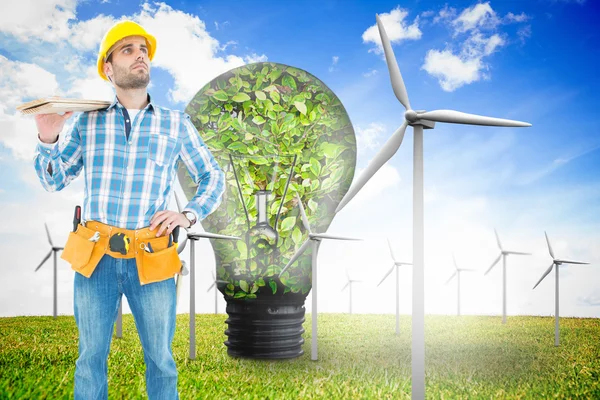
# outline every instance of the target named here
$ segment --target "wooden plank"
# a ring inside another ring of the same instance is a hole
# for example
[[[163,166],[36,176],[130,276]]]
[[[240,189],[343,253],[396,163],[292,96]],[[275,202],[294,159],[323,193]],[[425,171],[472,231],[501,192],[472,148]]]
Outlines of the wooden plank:
[[[110,106],[111,102],[98,100],[75,99],[71,99],[51,97],[52,98],[43,98],[19,105],[16,109],[25,115],[30,115],[44,113],[56,113],[72,111],[80,112],[104,109]]]

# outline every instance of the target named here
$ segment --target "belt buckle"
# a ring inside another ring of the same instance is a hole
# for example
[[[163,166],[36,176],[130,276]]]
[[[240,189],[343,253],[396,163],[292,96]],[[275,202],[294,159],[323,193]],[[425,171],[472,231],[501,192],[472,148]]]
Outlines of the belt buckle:
[[[122,233],[118,233],[111,236],[109,240],[109,247],[112,252],[117,252],[123,255],[127,255],[131,241],[131,240],[126,234]]]

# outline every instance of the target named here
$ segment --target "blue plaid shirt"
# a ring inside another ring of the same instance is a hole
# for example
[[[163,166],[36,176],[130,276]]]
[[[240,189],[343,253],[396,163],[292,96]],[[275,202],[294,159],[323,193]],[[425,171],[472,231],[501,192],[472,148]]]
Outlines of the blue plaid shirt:
[[[179,161],[183,161],[199,190],[184,209],[195,214],[199,222],[219,206],[224,189],[224,175],[187,114],[157,106],[151,103],[138,113],[133,121],[129,122],[127,112],[116,98],[106,110],[80,113],[66,136],[56,144],[38,143],[34,160],[36,172],[44,188],[48,191],[59,191],[69,184],[84,168],[85,192],[82,218],[87,221],[92,220],[127,229],[137,229],[148,226],[151,218],[158,211],[166,210],[171,195]]]

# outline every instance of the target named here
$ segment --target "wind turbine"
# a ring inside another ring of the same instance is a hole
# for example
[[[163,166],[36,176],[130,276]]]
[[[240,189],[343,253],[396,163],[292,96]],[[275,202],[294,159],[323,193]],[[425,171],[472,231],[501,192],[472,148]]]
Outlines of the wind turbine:
[[[296,196],[300,210],[302,220],[304,227],[308,232],[308,238],[295,253],[285,267],[281,271],[279,274],[280,277],[304,252],[312,243],[312,272],[311,270],[312,278],[312,325],[311,360],[317,360],[317,354],[318,350],[317,345],[317,255],[319,246],[322,239],[345,240],[361,240],[357,239],[331,235],[324,233],[313,233],[312,231],[300,197],[296,192]]]
[[[534,289],[538,286],[543,279],[549,274],[554,266],[556,266],[555,271],[555,346],[559,346],[559,269],[558,267],[563,264],[590,264],[587,262],[573,261],[569,260],[557,259],[555,256],[548,237],[547,233],[545,231],[545,235],[548,247],[549,253],[553,260],[553,262],[533,288]]]
[[[342,291],[344,291],[348,286],[349,288],[349,314],[352,314],[352,284],[356,282],[362,282],[362,280],[355,280],[351,279],[349,274],[347,270],[346,269],[347,282],[341,290]]]
[[[394,255],[390,241],[387,239],[388,244],[393,262],[393,264],[390,269],[382,279],[377,286],[380,286],[383,282],[391,273],[396,268],[396,333],[398,336],[400,332],[399,327],[399,267],[403,265],[412,265],[412,263],[401,262],[397,261]]]
[[[424,305],[424,250],[423,201],[423,129],[433,129],[436,122],[445,122],[462,124],[513,127],[526,127],[531,125],[523,122],[487,117],[459,112],[450,110],[424,111],[412,109],[402,77],[389,40],[379,16],[376,16],[377,22],[394,92],[401,104],[405,107],[404,122],[386,143],[380,151],[371,161],[363,173],[351,187],[337,207],[336,213],[340,211],[356,194],[366,183],[397,151],[401,144],[407,125],[413,126],[414,138],[413,197],[413,255],[414,259],[413,282],[412,343],[412,399],[421,399],[425,398],[425,380]]]
[[[460,316],[460,283],[460,273],[464,271],[474,271],[473,269],[469,269],[461,268],[458,267],[456,261],[454,254],[453,255],[453,260],[455,268],[455,271],[446,282],[445,284],[448,284],[456,275],[457,277],[457,315]]]
[[[190,338],[189,359],[193,360],[196,358],[195,339],[195,242],[202,238],[222,239],[235,240],[239,240],[239,237],[218,234],[207,232],[191,232],[187,229],[187,238],[190,243],[190,310]],[[175,193],[175,198],[179,212],[181,212],[182,208],[176,192]],[[176,287],[179,287],[181,279],[181,275],[178,275]]]
[[[518,252],[512,251],[504,250],[502,246],[498,235],[496,229],[494,229],[495,234],[497,241],[498,246],[500,250],[500,254],[498,256],[489,268],[483,275],[487,275],[491,270],[499,261],[502,257],[503,263],[503,316],[502,323],[505,324],[506,322],[506,256],[511,254],[516,255],[531,255],[531,253]]]
[[[37,272],[42,266],[50,257],[53,253],[54,256],[53,281],[53,291],[54,295],[53,302],[53,316],[55,320],[57,317],[57,252],[64,249],[63,247],[54,246],[47,224],[45,222],[45,228],[47,236],[51,249],[49,252],[40,263],[34,272]]]
[[[218,292],[217,283],[229,283],[226,281],[216,279],[214,272],[215,271],[211,271],[212,276],[213,280],[207,291],[207,294],[214,286],[214,295],[215,297],[214,301],[215,307],[215,314],[219,313],[218,312],[218,302],[217,304],[218,296]]]

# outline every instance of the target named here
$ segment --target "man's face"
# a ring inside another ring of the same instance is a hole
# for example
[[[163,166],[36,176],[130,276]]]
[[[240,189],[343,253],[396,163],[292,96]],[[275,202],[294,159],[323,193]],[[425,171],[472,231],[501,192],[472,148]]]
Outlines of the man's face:
[[[146,42],[144,38],[139,36],[126,37],[118,43],[116,48],[111,54],[111,62],[106,63],[106,74],[112,81],[114,85],[124,89],[142,89],[147,87],[150,79],[150,63],[148,57],[148,50]]]

